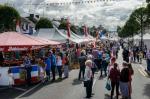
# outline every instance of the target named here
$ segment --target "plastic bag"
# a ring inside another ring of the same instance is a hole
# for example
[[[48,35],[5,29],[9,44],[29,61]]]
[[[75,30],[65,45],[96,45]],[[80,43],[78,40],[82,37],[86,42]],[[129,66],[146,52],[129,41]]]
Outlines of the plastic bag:
[[[105,88],[109,91],[111,91],[111,84],[110,80],[107,80]]]

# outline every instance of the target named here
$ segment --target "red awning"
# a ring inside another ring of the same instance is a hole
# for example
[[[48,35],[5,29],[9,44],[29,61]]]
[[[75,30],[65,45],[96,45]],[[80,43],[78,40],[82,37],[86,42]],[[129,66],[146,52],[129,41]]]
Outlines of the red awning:
[[[46,45],[44,42],[41,42],[33,38],[27,36],[23,34],[15,32],[3,32],[5,33],[1,33],[0,36],[0,51],[12,51],[23,50],[36,49],[42,47]]]

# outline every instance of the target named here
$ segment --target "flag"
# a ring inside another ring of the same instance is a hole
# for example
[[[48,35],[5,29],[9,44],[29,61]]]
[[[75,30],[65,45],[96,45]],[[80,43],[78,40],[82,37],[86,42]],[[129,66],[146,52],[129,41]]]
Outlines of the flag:
[[[99,36],[99,32],[97,30],[96,32],[96,42],[98,40]]]
[[[67,17],[67,35],[69,39],[70,37],[70,33],[71,33],[69,20]]]
[[[84,25],[84,30],[83,28],[85,36],[86,38],[88,35],[88,31],[86,25]]]
[[[21,32],[20,28],[20,24],[19,20],[17,20],[16,25],[16,31],[20,33]]]
[[[93,47],[96,48],[96,41],[93,42]]]
[[[11,72],[13,75],[14,80],[14,84],[17,85],[24,84],[25,83],[26,75],[26,70],[23,68],[16,66],[17,67],[12,67],[10,68]],[[38,82],[39,81],[38,77],[39,79],[39,66],[36,65],[32,65],[31,77],[31,81],[34,82]]]

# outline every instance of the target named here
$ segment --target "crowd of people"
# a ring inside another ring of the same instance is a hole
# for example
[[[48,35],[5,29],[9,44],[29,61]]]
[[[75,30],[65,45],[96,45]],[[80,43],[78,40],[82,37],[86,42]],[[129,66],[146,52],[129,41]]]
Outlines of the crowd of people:
[[[120,49],[120,43],[116,42],[102,42],[96,45],[98,46],[95,48],[88,48],[82,49],[81,54],[79,57],[79,61],[80,67],[78,79],[84,81],[84,86],[86,89],[86,98],[90,98],[95,93],[92,93],[92,88],[94,76],[95,72],[100,71],[99,78],[106,77],[107,79],[106,85],[107,85],[109,81],[110,88],[111,92],[110,98],[111,97],[110,99],[113,99],[114,95],[114,90],[116,87],[116,99],[119,99],[119,95],[122,95],[122,98],[125,99],[129,99],[131,98],[132,88],[131,84],[132,80],[132,76],[134,73],[133,69],[131,64],[124,54],[126,52],[123,52],[123,57],[124,63],[123,61],[122,66],[118,66],[120,65],[116,62],[116,60],[118,57],[118,53]],[[122,69],[119,68],[122,67]]]
[[[124,46],[121,42],[117,42],[113,41],[113,42],[106,41],[104,42],[98,42],[96,43],[96,47],[90,46],[85,46],[81,48],[76,50],[75,54],[78,60],[80,66],[79,71],[78,80],[84,82],[84,86],[86,89],[86,98],[90,98],[91,96],[95,94],[92,92],[93,81],[95,72],[100,72],[99,75],[99,79],[103,78],[103,77],[107,78],[106,87],[107,90],[111,91],[110,94],[110,99],[113,99],[115,88],[116,90],[116,99],[119,99],[119,96],[122,96],[122,99],[131,99],[132,89],[132,76],[134,75],[134,71],[132,67],[132,63],[138,62],[137,63],[141,64],[143,59],[147,59],[147,65],[150,65],[150,51],[148,51],[145,45],[144,50],[140,50],[140,46],[134,46],[130,47]],[[59,79],[61,80],[63,76],[63,72],[64,73],[64,77],[67,78],[69,77],[69,65],[70,61],[68,52],[64,53],[60,52],[59,53],[52,50],[49,50],[44,57],[38,59],[38,63],[40,67],[40,76],[41,80],[44,84],[46,82],[53,81],[52,82],[56,80],[56,72],[58,72]],[[31,85],[31,68],[32,70],[31,63],[31,59],[29,54],[28,54],[24,56],[23,66],[24,64],[27,74],[26,81],[28,85]],[[122,64],[117,63],[118,53],[121,47],[121,45],[123,50],[122,55],[123,60]],[[10,75],[10,70],[9,73]],[[109,89],[108,87],[109,84]]]
[[[64,53],[60,51],[56,53],[54,52],[56,51],[50,50],[45,54],[45,56],[44,57],[40,57],[40,58],[36,60],[38,64],[39,67],[40,65],[39,75],[41,79],[41,80],[43,83],[51,81],[54,82],[56,79],[56,74],[58,74],[59,78],[57,79],[62,80],[63,76],[63,72],[64,74],[64,78],[68,78],[69,76],[69,61],[68,52]],[[31,86],[30,85],[32,84],[31,79],[32,63],[31,65],[32,59],[29,54],[26,54],[24,57],[23,66],[25,67],[26,73],[26,79],[27,85]]]

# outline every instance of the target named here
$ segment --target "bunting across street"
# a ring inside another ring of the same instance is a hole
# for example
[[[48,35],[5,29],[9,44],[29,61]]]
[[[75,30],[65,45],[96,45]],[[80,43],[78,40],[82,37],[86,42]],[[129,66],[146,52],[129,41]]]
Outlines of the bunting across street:
[[[59,1],[49,2],[42,4],[24,4],[27,5],[41,5],[54,6],[54,5],[56,6],[69,5],[73,5],[71,4],[75,5],[86,4],[94,3],[105,2],[115,2],[120,0],[89,0],[81,1],[83,0],[79,1],[73,1],[67,0],[64,2],[61,1],[60,3]]]

